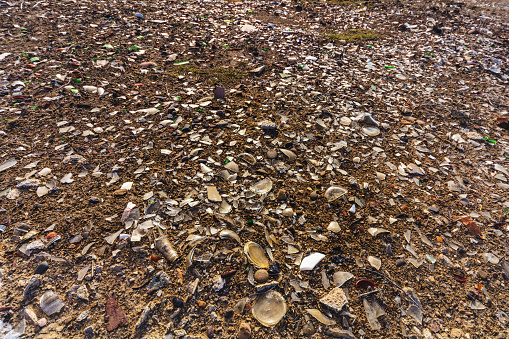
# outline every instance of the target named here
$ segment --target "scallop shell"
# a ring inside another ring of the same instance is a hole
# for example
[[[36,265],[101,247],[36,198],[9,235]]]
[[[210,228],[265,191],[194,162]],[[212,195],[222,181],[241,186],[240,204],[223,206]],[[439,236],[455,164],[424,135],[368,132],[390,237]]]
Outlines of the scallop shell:
[[[250,241],[245,244],[244,248],[244,252],[247,257],[252,264],[260,268],[268,268],[269,266],[269,261],[265,254],[265,250],[259,245],[258,244],[251,241]]]

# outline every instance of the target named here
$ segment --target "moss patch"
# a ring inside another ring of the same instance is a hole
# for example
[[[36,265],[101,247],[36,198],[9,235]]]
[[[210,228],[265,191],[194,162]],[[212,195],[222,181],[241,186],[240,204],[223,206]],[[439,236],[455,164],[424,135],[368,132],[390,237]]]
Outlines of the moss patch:
[[[172,76],[185,75],[191,73],[199,77],[201,81],[211,84],[228,83],[236,83],[240,81],[247,73],[236,69],[230,69],[221,67],[211,68],[204,68],[194,65],[182,65],[176,67],[171,73]]]
[[[330,33],[326,34],[327,37],[334,40],[343,40],[349,42],[358,40],[363,41],[376,40],[382,36],[378,33],[371,30],[355,29],[351,29],[345,31],[341,33]]]

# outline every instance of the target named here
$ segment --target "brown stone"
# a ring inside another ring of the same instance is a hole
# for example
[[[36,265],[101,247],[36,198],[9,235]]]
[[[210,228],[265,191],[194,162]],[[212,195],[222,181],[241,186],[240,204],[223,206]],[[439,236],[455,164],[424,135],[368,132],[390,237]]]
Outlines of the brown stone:
[[[128,319],[124,312],[122,308],[119,307],[115,299],[115,295],[113,292],[107,300],[105,308],[106,309],[106,313],[108,317],[107,331],[112,331],[121,326],[127,326],[128,322]]]
[[[238,335],[238,339],[249,339],[251,336],[251,329],[249,324],[247,323],[242,323],[240,326],[239,332]]]
[[[262,269],[255,271],[254,277],[257,282],[263,283],[267,281],[269,277],[268,273],[266,270]]]
[[[125,189],[119,189],[115,191],[114,190],[114,195],[117,196],[122,196],[126,194],[127,192],[127,190]]]

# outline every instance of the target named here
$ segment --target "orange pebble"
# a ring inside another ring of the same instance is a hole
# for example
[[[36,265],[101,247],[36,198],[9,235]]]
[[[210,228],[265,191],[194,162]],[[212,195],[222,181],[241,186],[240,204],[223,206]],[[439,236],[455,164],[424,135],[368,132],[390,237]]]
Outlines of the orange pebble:
[[[156,262],[160,260],[162,258],[158,256],[153,254],[153,255],[150,256],[150,260],[154,262]]]
[[[55,232],[49,232],[51,233],[47,234],[46,239],[49,240],[57,236],[57,233]]]
[[[436,237],[438,242],[442,243],[443,241],[443,239],[439,236]]]

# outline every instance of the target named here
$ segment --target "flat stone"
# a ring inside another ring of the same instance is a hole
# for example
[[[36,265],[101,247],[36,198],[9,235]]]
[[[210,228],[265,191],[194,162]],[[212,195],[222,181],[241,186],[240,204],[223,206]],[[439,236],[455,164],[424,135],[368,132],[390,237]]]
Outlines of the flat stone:
[[[28,300],[33,298],[35,295],[36,290],[39,288],[42,283],[42,280],[40,279],[38,274],[33,276],[32,276],[28,283],[23,292],[24,298]]]
[[[332,328],[327,331],[326,334],[331,336],[335,338],[348,339],[356,339],[355,335],[349,330],[341,330],[336,328]]]
[[[222,200],[222,199],[216,187],[214,186],[207,186],[207,190],[208,200],[214,202],[221,202]]]
[[[339,287],[336,287],[324,297],[320,299],[320,302],[326,306],[330,309],[335,312],[340,312],[343,308],[348,302],[346,295],[343,290],[343,289]]]
[[[259,122],[259,126],[263,129],[262,130],[270,131],[275,130],[277,129],[277,125],[275,122],[267,120],[265,120],[260,123]]]
[[[116,301],[114,292],[112,293],[106,302],[105,310],[108,317],[107,331],[112,331],[121,326],[128,326],[128,319],[124,312],[122,308],[118,306],[118,304]]]

